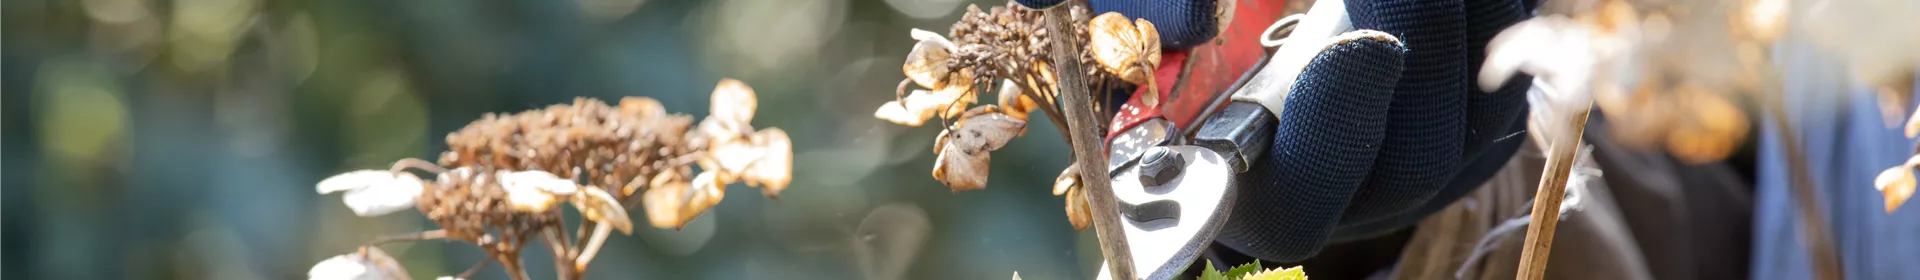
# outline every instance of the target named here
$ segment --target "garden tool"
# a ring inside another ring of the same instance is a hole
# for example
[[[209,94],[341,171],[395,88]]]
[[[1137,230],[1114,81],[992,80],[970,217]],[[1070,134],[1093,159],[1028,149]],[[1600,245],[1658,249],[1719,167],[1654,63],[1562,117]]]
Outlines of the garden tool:
[[[1108,139],[1108,169],[1130,252],[1139,276],[1149,279],[1170,279],[1185,271],[1216,238],[1233,208],[1239,177],[1271,144],[1278,115],[1302,70],[1321,52],[1328,41],[1351,28],[1341,1],[1318,1],[1308,13],[1272,21],[1280,12],[1279,4],[1241,1],[1241,13],[1228,29],[1226,43],[1205,45],[1187,51],[1169,52],[1163,65],[1214,63],[1211,67],[1163,67],[1156,77],[1187,77],[1179,82],[1162,83],[1160,106],[1144,106],[1137,95],[1116,114]],[[1100,279],[1109,279],[1102,267]]]

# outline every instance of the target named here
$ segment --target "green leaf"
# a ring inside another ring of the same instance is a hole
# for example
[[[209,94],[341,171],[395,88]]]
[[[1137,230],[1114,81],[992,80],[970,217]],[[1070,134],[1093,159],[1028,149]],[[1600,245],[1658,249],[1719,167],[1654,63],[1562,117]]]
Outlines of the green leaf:
[[[1231,279],[1240,279],[1262,270],[1260,262],[1256,260],[1256,261],[1231,268],[1225,274],[1225,276]]]
[[[1202,275],[1196,280],[1230,280],[1225,276],[1218,272],[1213,265],[1210,260],[1205,263],[1205,268],[1202,273]]]
[[[1307,280],[1308,278],[1302,266],[1296,266],[1291,268],[1267,270],[1241,278],[1241,280]]]

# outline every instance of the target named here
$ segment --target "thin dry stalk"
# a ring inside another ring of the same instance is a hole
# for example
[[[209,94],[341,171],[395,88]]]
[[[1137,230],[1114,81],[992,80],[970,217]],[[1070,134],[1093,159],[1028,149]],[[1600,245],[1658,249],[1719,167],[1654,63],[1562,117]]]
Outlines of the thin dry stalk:
[[[1517,279],[1537,280],[1544,277],[1547,262],[1560,212],[1560,205],[1563,200],[1571,169],[1577,158],[1582,135],[1591,109],[1583,109],[1566,124],[1570,133],[1566,135],[1554,135],[1547,146],[1548,152],[1543,178],[1538,187],[1533,205],[1531,221],[1527,232]]]
[[[1826,215],[1819,200],[1808,169],[1804,152],[1798,142],[1798,135],[1788,122],[1786,115],[1784,92],[1778,89],[1768,90],[1775,95],[1774,99],[1765,101],[1771,119],[1778,131],[1777,136],[1786,153],[1785,158],[1789,169],[1790,187],[1801,226],[1800,227],[1813,269],[1814,279],[1831,280],[1844,279],[1844,272],[1840,267],[1840,260],[1835,248],[1834,240],[1828,228],[1829,224],[1825,220]]]
[[[1086,198],[1093,211],[1093,225],[1102,250],[1102,254],[1109,267],[1109,272],[1113,279],[1136,279],[1129,246],[1125,241],[1125,232],[1120,226],[1119,213],[1107,172],[1099,169],[1105,166],[1104,151],[1100,144],[1101,130],[1093,129],[1100,127],[1094,103],[1086,85],[1087,79],[1085,72],[1076,70],[1081,68],[1080,61],[1071,55],[1080,54],[1079,45],[1069,40],[1053,40],[1051,44],[1055,73],[1061,74],[1058,84],[1065,114],[1071,127],[1076,129],[1070,130],[1075,161],[1081,172]],[[1046,28],[1057,34],[1065,34],[1072,24],[1067,8],[1055,8],[1044,11]]]

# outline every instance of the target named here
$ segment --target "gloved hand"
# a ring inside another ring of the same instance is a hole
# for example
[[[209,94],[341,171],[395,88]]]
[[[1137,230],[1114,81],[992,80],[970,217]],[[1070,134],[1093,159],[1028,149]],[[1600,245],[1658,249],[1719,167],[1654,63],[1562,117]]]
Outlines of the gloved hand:
[[[1400,40],[1406,52],[1348,51],[1349,46],[1362,43],[1354,40],[1322,51],[1301,74],[1280,114],[1272,147],[1242,179],[1241,193],[1229,221],[1218,238],[1221,244],[1252,257],[1290,263],[1311,257],[1330,241],[1357,239],[1410,225],[1475,188],[1503,164],[1526,137],[1513,137],[1524,127],[1525,93],[1531,77],[1516,77],[1494,93],[1480,92],[1473,82],[1489,40],[1505,27],[1528,16],[1528,7],[1519,0],[1344,0],[1354,29],[1382,31]],[[1362,75],[1385,71],[1398,75]]]
[[[1533,0],[1344,0],[1354,29],[1380,31],[1391,37],[1350,33],[1340,42],[1326,47],[1303,71],[1280,113],[1272,145],[1238,181],[1242,184],[1230,218],[1217,238],[1219,243],[1243,254],[1270,261],[1295,262],[1311,257],[1329,242],[1356,239],[1408,226],[1466,194],[1501,167],[1526,137],[1516,137],[1524,127],[1525,93],[1531,77],[1515,77],[1502,88],[1491,93],[1479,91],[1473,82],[1489,40],[1505,27],[1527,17]],[[1094,0],[1089,4],[1096,14],[1111,11],[1153,22],[1161,31],[1162,45],[1173,51],[1208,41],[1217,31],[1214,0]],[[1047,7],[1063,2],[1059,0],[1015,0],[1029,7]]]

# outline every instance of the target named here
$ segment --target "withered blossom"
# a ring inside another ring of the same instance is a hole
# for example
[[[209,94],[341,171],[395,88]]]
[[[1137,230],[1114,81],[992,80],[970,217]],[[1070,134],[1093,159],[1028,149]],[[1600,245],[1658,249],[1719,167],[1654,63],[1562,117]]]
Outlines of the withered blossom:
[[[1011,2],[985,11],[971,4],[945,35],[914,28],[909,34],[916,42],[901,69],[906,76],[895,90],[895,99],[875,109],[874,118],[909,126],[921,126],[934,117],[940,116],[943,129],[936,138],[933,152],[937,155],[932,177],[954,191],[982,189],[987,185],[990,153],[1024,132],[1025,124],[1034,110],[1045,113],[1063,137],[1070,129],[1101,129],[1068,127],[1063,112],[1052,50],[1052,40],[1068,40],[1073,44],[1086,44],[1076,56],[1081,73],[1097,93],[1127,83],[1153,88],[1152,72],[1161,59],[1157,30],[1150,21],[1128,19],[1112,12],[1094,20],[1082,4],[1063,8],[1071,22],[1065,28],[1070,34],[1052,34],[1045,26],[1042,12]],[[1068,197],[1068,215],[1078,229],[1084,229],[1089,212],[1075,185],[1063,174],[1055,193]],[[995,81],[1000,83],[994,105],[976,106],[978,92],[994,89]],[[1150,89],[1145,105],[1154,106],[1159,102]],[[1104,106],[1095,106],[1094,115],[1109,115]],[[1229,17],[1228,11],[1220,10],[1216,16]],[[1100,103],[1116,102],[1099,95]],[[915,85],[926,89],[909,89]]]
[[[1143,104],[1150,108],[1158,105],[1157,95],[1151,90],[1157,90],[1153,78],[1153,70],[1157,68],[1161,60],[1160,40],[1155,26],[1144,19],[1139,19],[1129,22],[1126,17],[1116,12],[1108,12],[1095,17],[1089,24],[1090,41],[1087,48],[1097,62],[1108,72],[1117,74],[1120,79],[1132,83],[1147,86],[1150,90],[1143,98]]]
[[[409,235],[403,239],[450,239],[478,246],[515,279],[528,279],[518,256],[525,244],[535,241],[547,243],[561,279],[579,279],[612,231],[631,234],[633,225],[628,208],[646,207],[651,225],[675,229],[719,201],[726,184],[742,181],[764,189],[768,197],[776,196],[791,181],[792,145],[784,131],[773,129],[755,131],[750,124],[757,102],[751,87],[730,78],[716,85],[711,116],[695,126],[690,116],[667,113],[657,100],[641,97],[624,98],[617,106],[581,97],[572,103],[512,114],[489,114],[446,137],[449,150],[441,154],[437,164],[415,159],[400,159],[391,170],[367,170],[348,172],[325,180],[316,187],[320,193],[347,192],[345,202],[361,216],[379,215],[414,206],[441,229]],[[567,231],[559,204],[568,203],[586,220],[577,230]],[[434,172],[433,180],[421,180],[412,171]],[[701,166],[701,176],[688,176],[695,164]],[[342,262],[330,260],[321,264],[337,268]]]
[[[997,106],[987,105],[970,110],[963,114],[953,130],[943,131],[936,139],[936,149],[940,149],[931,176],[944,183],[955,191],[982,189],[986,187],[986,179],[989,173],[990,152],[1004,146],[1011,139],[1025,132],[1026,122],[1000,113]]]

